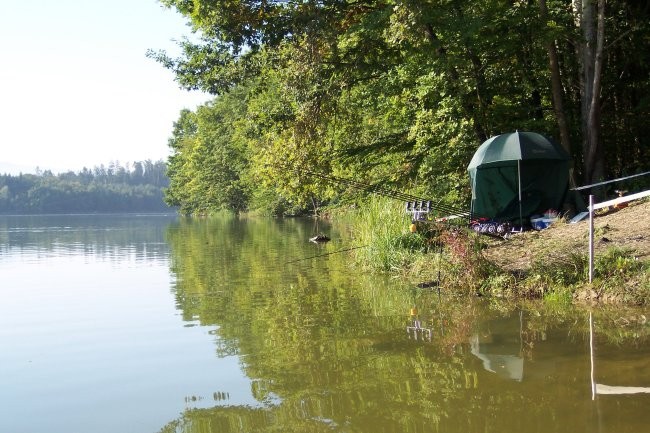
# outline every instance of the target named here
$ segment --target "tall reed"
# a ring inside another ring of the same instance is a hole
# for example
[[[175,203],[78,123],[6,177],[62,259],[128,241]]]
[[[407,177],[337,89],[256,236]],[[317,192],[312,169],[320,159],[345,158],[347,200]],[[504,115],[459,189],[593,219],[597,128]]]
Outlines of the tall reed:
[[[394,200],[382,197],[372,197],[355,212],[352,219],[354,236],[359,244],[366,247],[356,250],[355,257],[362,266],[376,270],[389,271],[398,271],[402,270],[410,265],[427,250],[427,245],[423,236],[409,231],[410,219],[401,203]]]

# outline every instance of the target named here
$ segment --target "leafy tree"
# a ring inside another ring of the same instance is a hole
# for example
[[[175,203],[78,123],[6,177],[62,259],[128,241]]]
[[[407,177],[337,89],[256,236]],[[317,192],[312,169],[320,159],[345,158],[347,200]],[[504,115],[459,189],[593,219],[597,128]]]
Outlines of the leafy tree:
[[[181,86],[197,88],[223,96],[240,87],[246,88],[246,115],[241,112],[234,136],[243,138],[249,148],[240,147],[252,165],[245,170],[255,186],[250,198],[275,194],[301,206],[341,200],[351,194],[340,185],[326,185],[305,170],[348,176],[364,183],[389,185],[460,204],[468,201],[466,165],[477,146],[490,136],[514,130],[533,130],[557,137],[573,156],[576,172],[587,183],[644,165],[649,152],[647,126],[642,120],[648,113],[648,21],[650,10],[637,2],[592,0],[571,0],[442,2],[434,0],[264,2],[254,1],[227,2],[166,0],[162,3],[187,16],[201,37],[199,42],[182,41],[183,55],[175,60],[162,53],[149,54],[174,71]],[[205,145],[196,143],[195,154]]]
[[[174,153],[170,158],[169,171],[171,183],[166,192],[166,202],[173,206],[179,206],[182,213],[203,213],[220,209],[227,209],[238,212],[246,209],[248,205],[249,187],[245,176],[249,162],[245,142],[237,136],[237,124],[242,121],[246,108],[244,87],[230,93],[226,94],[205,105],[198,108],[196,113],[184,111],[179,121],[175,123],[173,135],[169,143]]]

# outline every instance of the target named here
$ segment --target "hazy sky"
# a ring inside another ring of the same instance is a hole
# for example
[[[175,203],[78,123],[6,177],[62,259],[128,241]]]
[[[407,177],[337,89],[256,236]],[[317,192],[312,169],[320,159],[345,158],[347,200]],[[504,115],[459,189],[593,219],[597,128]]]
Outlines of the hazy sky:
[[[191,93],[179,89],[173,78],[173,74],[154,61],[145,57],[147,49],[165,49],[173,53],[177,51],[173,40],[192,33],[182,17],[174,11],[165,9],[155,0],[0,0],[0,51],[2,58],[0,69],[0,172],[8,171],[9,164],[19,167],[23,172],[32,171],[37,167],[54,171],[77,170],[117,160],[123,164],[137,160],[166,158],[169,153],[166,142],[181,108],[193,108],[210,98],[197,92]]]

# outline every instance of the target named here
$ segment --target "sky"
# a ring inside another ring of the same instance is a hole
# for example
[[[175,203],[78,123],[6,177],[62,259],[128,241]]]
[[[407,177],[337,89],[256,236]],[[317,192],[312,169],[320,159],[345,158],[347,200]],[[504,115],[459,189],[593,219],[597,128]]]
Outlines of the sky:
[[[34,172],[38,168],[55,172],[74,171],[119,161],[122,165],[134,161],[166,159],[169,154],[167,141],[182,108],[194,109],[200,104],[212,98],[208,95],[181,90],[175,81],[172,72],[145,56],[147,49],[165,49],[171,54],[179,53],[175,41],[192,34],[185,18],[173,10],[165,9],[155,0],[0,0],[0,52],[3,59],[0,68],[0,173]]]

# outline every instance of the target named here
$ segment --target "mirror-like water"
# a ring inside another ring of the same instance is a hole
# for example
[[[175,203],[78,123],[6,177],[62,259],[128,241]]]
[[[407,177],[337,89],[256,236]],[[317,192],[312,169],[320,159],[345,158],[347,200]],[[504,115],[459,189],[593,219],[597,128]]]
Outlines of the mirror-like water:
[[[156,215],[0,217],[0,432],[334,432],[637,432],[650,430],[650,336],[645,311],[612,309],[595,311],[545,308],[535,304],[520,308],[453,296],[449,293],[414,289],[394,279],[375,278],[349,266],[347,255],[335,251],[353,246],[341,227],[317,226],[313,221],[221,218],[198,220]],[[323,246],[306,241],[318,232],[328,233],[334,241]]]

